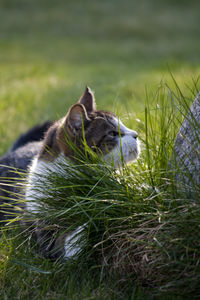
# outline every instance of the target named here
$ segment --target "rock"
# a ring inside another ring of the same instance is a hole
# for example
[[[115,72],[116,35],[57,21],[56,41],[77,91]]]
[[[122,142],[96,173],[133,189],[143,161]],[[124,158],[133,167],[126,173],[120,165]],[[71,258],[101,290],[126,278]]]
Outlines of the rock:
[[[190,194],[199,193],[200,191],[200,92],[196,98],[191,107],[180,129],[175,141],[174,149],[174,153],[175,177],[176,181],[181,190]]]

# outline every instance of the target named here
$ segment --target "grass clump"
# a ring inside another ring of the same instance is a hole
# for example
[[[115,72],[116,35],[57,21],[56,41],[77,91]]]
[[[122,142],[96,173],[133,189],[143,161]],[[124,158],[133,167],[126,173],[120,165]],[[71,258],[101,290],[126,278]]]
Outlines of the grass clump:
[[[150,108],[147,104],[145,111],[145,122],[139,127],[143,150],[141,156],[137,162],[128,166],[123,164],[121,168],[117,169],[101,160],[85,145],[85,153],[77,152],[77,157],[75,163],[58,163],[57,167],[61,172],[49,172],[46,177],[46,185],[42,184],[43,194],[46,190],[46,196],[41,201],[41,210],[34,217],[44,222],[60,235],[81,227],[81,231],[76,241],[81,247],[76,259],[69,261],[64,265],[71,274],[78,274],[79,280],[86,274],[93,277],[100,285],[108,281],[118,285],[114,290],[119,298],[122,291],[130,296],[133,291],[133,286],[140,287],[151,295],[164,296],[162,295],[199,296],[200,273],[199,258],[199,252],[200,196],[198,186],[193,185],[195,192],[192,199],[180,191],[172,169],[173,149],[175,137],[193,99],[186,99],[177,87],[176,94],[162,85],[157,93],[153,95],[154,101]],[[63,267],[62,262],[55,266],[59,269]],[[38,188],[40,188],[40,180],[38,180]]]

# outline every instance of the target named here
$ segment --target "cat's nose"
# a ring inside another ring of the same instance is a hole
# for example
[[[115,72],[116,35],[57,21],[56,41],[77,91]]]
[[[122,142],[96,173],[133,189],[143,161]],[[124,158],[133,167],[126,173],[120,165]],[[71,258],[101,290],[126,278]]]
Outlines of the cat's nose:
[[[138,135],[138,133],[134,131],[132,131],[132,134],[131,134],[133,138],[137,139]]]

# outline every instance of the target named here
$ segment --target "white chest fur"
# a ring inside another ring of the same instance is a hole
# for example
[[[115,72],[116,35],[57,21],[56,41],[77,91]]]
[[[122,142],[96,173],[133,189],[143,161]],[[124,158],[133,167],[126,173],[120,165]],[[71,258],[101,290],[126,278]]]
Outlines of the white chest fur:
[[[40,200],[46,196],[45,193],[44,182],[49,172],[62,172],[62,164],[67,164],[66,158],[61,154],[57,159],[52,162],[47,162],[40,160],[36,157],[33,161],[31,166],[29,170],[29,174],[26,186],[25,194],[26,202],[26,209],[27,211],[37,215],[44,207],[42,202]],[[63,258],[68,259],[72,257],[75,257],[80,250],[82,245],[78,246],[75,245],[80,235],[84,229],[86,225],[82,225],[75,230],[69,234],[67,234],[63,245],[65,254]]]
[[[26,207],[27,211],[34,213],[40,212],[38,211],[42,208],[42,204],[40,200],[45,197],[45,183],[47,177],[50,172],[58,173],[62,173],[62,164],[67,164],[66,159],[62,154],[52,162],[47,162],[43,160],[38,159],[38,157],[35,158],[32,163],[29,169],[29,174],[27,180],[25,191]]]

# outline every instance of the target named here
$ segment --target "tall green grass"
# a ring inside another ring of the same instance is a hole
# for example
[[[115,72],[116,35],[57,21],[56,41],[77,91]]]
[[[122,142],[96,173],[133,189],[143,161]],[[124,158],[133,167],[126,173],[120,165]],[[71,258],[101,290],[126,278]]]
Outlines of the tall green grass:
[[[198,297],[200,280],[199,252],[200,196],[198,187],[194,185],[195,192],[192,199],[185,193],[180,191],[172,166],[174,141],[181,124],[187,113],[197,91],[197,83],[191,91],[191,98],[185,98],[178,87],[174,91],[162,84],[157,92],[152,95],[147,92],[145,114],[145,122],[139,128],[142,152],[140,158],[133,164],[117,169],[101,160],[85,145],[83,154],[75,148],[77,158],[75,163],[58,164],[59,172],[49,172],[46,177],[46,184],[42,186],[47,195],[41,200],[41,211],[35,215],[27,215],[28,220],[35,218],[47,223],[46,230],[54,230],[61,235],[83,225],[83,229],[75,245],[80,244],[81,248],[76,258],[65,262],[59,261],[50,263],[54,270],[69,283],[69,274],[74,281],[71,286],[78,280],[85,283],[84,277],[92,278],[90,289],[95,291],[100,288],[99,294],[103,297],[108,293],[108,299],[123,299],[132,295],[143,298],[157,296],[161,297],[178,296]],[[23,256],[14,260],[22,268],[28,269],[31,277],[34,271],[45,276],[44,261],[38,261],[29,257],[24,261]],[[34,230],[25,232],[26,237],[20,251],[39,253],[38,246],[34,244]],[[38,189],[41,181],[38,177]],[[49,286],[50,291],[55,289]]]

